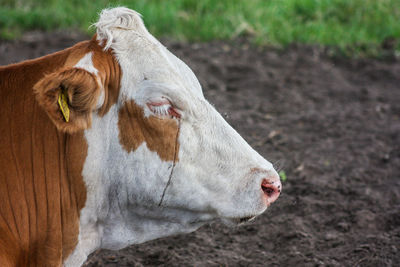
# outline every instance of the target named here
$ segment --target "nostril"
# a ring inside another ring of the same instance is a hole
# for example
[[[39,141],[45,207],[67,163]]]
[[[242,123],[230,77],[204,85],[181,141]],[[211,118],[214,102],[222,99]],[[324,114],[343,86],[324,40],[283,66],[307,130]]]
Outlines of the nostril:
[[[268,197],[272,197],[277,191],[277,188],[272,185],[268,185],[262,184],[262,189],[264,192]]]
[[[277,187],[273,184],[264,179],[261,185],[261,187],[268,200],[269,203],[271,203],[275,201],[278,197],[280,194],[280,186]]]

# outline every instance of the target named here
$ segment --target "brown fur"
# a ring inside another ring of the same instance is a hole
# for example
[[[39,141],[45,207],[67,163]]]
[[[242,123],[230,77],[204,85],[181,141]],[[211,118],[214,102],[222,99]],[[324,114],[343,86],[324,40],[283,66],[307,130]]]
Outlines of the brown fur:
[[[92,112],[95,107],[102,88],[100,88],[101,84],[105,85],[105,99],[104,104],[99,111],[100,116],[106,114],[113,103],[117,101],[119,93],[119,85],[121,73],[119,66],[110,52],[104,52],[93,38],[86,51],[93,53],[92,57],[93,65],[99,72],[99,79],[93,74],[83,69],[71,67],[63,68],[47,75],[34,85],[34,91],[39,104],[42,106],[58,129],[65,132],[72,133],[85,129],[91,126],[91,116]],[[70,121],[66,122],[59,107],[57,100],[62,90],[66,90],[68,97],[68,104],[70,111]],[[76,50],[66,63],[74,66],[81,57],[82,59],[82,53],[78,53]],[[113,80],[108,74],[113,73]]]
[[[91,123],[91,115],[94,108],[100,92],[100,87],[96,79],[95,75],[85,70],[77,68],[67,68],[47,75],[34,86],[34,91],[36,94],[36,99],[46,112],[58,129],[65,132],[73,133],[90,127]],[[63,89],[67,91],[67,101],[70,112],[70,118],[68,122],[66,122],[60,110],[58,102],[58,98]]]
[[[135,151],[144,141],[149,149],[150,150],[156,152],[162,160],[169,161],[178,160],[177,154],[175,160],[175,149],[179,151],[179,143],[177,143],[177,147],[175,148],[176,139],[178,128],[178,123],[173,119],[160,119],[154,116],[151,116],[146,118],[141,107],[135,104],[135,102],[131,100],[126,102],[119,112],[119,119],[118,123],[119,129],[119,139],[122,146],[129,152]]]
[[[103,52],[94,37],[91,41],[80,43],[71,48],[47,56],[0,68],[0,204],[0,266],[60,266],[77,245],[79,230],[79,214],[86,201],[86,189],[81,173],[87,153],[87,146],[82,129],[90,126],[90,111],[95,105],[99,92],[99,86],[91,74],[81,69],[71,69],[87,52],[93,52],[93,61],[100,74],[100,85],[105,89],[106,101],[98,112],[103,116],[117,100],[119,90],[120,68],[110,52]],[[62,116],[54,102],[60,84],[68,88],[68,97],[71,109],[71,125],[65,125]],[[36,98],[33,90],[35,84]]]

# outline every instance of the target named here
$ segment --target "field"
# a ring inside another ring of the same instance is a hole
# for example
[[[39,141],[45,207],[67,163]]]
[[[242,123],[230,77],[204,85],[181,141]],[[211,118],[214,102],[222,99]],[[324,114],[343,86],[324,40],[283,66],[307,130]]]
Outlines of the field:
[[[273,1],[257,0],[246,1],[242,0],[204,0],[200,1],[186,0],[175,0],[171,1],[157,0],[106,0],[0,0],[0,36],[4,39],[13,39],[19,37],[24,31],[31,30],[79,29],[85,32],[93,33],[93,29],[88,29],[91,23],[95,22],[100,10],[106,7],[122,5],[139,11],[142,15],[151,32],[158,37],[167,37],[175,40],[188,41],[228,40],[239,37],[245,36],[253,42],[259,45],[273,45],[279,47],[284,47],[291,43],[316,44],[331,47],[347,55],[361,56],[368,55],[379,56],[382,46],[393,48],[400,52],[400,0],[277,0]]]
[[[123,5],[140,10],[151,32],[162,38],[164,44],[191,67],[201,82],[206,97],[256,150],[277,166],[285,179],[282,194],[267,212],[252,222],[240,227],[230,228],[217,222],[205,226],[194,233],[163,238],[117,251],[102,250],[91,254],[85,266],[354,266],[400,266],[400,22],[400,0],[363,0],[237,1],[225,8],[228,0],[212,1],[116,1],[0,0],[0,65],[37,57],[63,49],[88,38],[86,29],[96,18],[98,11],[109,3]]]
[[[340,266],[400,266],[400,168],[400,75],[400,61],[395,58],[388,60],[331,58],[319,49],[311,47],[293,46],[284,51],[253,47],[247,41],[230,43],[220,42],[186,44],[178,42],[166,42],[167,46],[193,68],[204,88],[205,95],[250,144],[285,172],[287,179],[283,184],[283,194],[268,212],[248,225],[231,229],[217,222],[206,226],[191,234],[166,238],[127,248],[118,252],[102,251],[95,253],[88,261],[87,266],[309,266],[321,265]],[[79,35],[33,33],[25,35],[21,41],[0,41],[1,64],[39,56],[64,48],[86,37]]]

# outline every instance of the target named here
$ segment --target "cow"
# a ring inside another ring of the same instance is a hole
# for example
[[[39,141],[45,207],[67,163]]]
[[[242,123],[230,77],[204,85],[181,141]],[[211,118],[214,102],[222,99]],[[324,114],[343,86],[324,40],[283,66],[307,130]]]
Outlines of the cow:
[[[116,250],[132,245],[175,234],[192,232],[209,221],[220,220],[229,225],[236,225],[251,220],[265,211],[278,197],[281,191],[280,179],[273,165],[251,148],[204,97],[200,84],[189,67],[165,48],[145,27],[139,13],[123,7],[103,9],[96,24],[96,33],[91,40],[81,42],[70,48],[40,58],[0,67],[0,266],[81,266],[89,254],[100,248]]]

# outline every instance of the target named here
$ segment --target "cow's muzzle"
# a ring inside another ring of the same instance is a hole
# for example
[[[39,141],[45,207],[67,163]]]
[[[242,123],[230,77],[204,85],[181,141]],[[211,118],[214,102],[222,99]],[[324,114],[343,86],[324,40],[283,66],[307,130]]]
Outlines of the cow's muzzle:
[[[262,180],[261,187],[261,188],[264,193],[264,195],[267,205],[268,206],[274,202],[275,201],[276,201],[279,196],[281,192],[281,188],[282,188],[280,180],[272,182],[269,180],[265,178]]]

